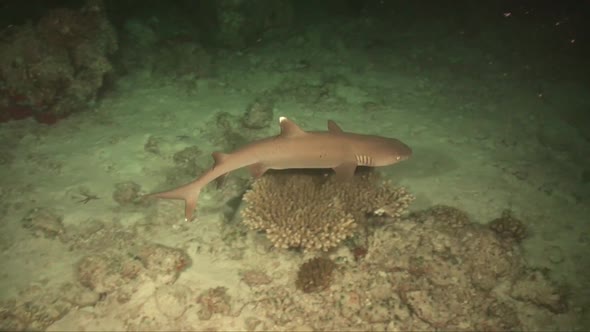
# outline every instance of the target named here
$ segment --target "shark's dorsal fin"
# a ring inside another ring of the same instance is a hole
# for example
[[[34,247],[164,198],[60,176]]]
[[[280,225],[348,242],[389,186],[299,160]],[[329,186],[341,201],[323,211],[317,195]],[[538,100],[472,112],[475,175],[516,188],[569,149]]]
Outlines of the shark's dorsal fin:
[[[340,133],[344,133],[342,129],[333,121],[332,120],[328,120],[328,131],[331,133],[336,134]]]
[[[302,129],[293,122],[285,117],[279,117],[279,122],[281,130],[280,136],[285,137],[291,137],[300,136],[306,134]]]

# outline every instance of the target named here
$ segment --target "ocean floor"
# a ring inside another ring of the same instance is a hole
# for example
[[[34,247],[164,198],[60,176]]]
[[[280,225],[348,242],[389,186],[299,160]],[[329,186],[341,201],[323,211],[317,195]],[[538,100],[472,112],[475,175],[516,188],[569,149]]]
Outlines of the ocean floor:
[[[161,78],[141,69],[122,78],[104,95],[93,111],[76,114],[50,127],[28,120],[0,123],[2,177],[0,181],[0,263],[0,316],[7,327],[56,330],[166,330],[423,329],[582,329],[590,326],[589,309],[590,183],[590,142],[562,110],[584,106],[583,87],[575,82],[527,78],[524,65],[482,60],[478,51],[450,47],[430,62],[426,45],[414,44],[413,48],[368,51],[337,44],[319,49],[312,39],[294,37],[280,46],[268,45],[240,52],[221,52],[213,56],[213,70],[205,77],[186,81]],[[377,170],[384,177],[417,197],[410,206],[413,216],[367,230],[366,256],[357,254],[346,244],[325,254],[337,264],[329,288],[317,293],[303,293],[294,286],[299,267],[317,253],[273,248],[264,234],[248,230],[240,221],[238,202],[251,181],[246,171],[234,172],[221,189],[207,188],[200,197],[197,221],[184,223],[182,202],[138,199],[142,194],[174,187],[191,180],[212,164],[211,151],[229,151],[252,140],[278,134],[278,117],[287,116],[305,130],[326,130],[327,120],[332,119],[346,131],[396,137],[412,147],[415,155],[407,161]],[[471,285],[475,278],[460,265],[485,254],[490,245],[500,247],[509,267],[484,286]],[[475,234],[470,241],[416,216],[434,206],[447,206],[449,213],[466,213],[471,223],[466,231]],[[526,225],[527,237],[521,243],[500,241],[484,225],[508,211]],[[254,101],[271,100],[272,118],[263,118],[261,128],[246,128],[242,119]],[[456,244],[457,265],[441,267],[435,243]],[[394,266],[421,251],[427,264],[420,269]],[[453,293],[465,291],[463,299],[445,300],[440,296],[452,289]],[[437,281],[444,269],[455,282]],[[507,283],[507,276],[518,270],[517,282]],[[477,302],[485,312],[469,305]]]

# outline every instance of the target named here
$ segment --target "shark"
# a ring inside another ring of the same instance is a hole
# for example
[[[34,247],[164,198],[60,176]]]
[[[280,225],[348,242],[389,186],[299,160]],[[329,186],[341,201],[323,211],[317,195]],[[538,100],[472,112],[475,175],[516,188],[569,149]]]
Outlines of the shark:
[[[214,165],[195,180],[191,182],[170,190],[149,194],[145,196],[163,199],[183,200],[185,204],[185,221],[192,221],[201,189],[211,182],[224,179],[230,172],[242,168],[247,167],[254,178],[260,177],[269,169],[277,170],[292,169],[333,169],[335,177],[339,180],[346,181],[352,178],[358,166],[373,167],[389,166],[410,158],[412,154],[412,149],[398,139],[379,136],[345,132],[333,120],[328,120],[328,131],[304,131],[297,124],[285,117],[279,117],[280,134],[254,141],[239,148],[231,153],[213,152]]]

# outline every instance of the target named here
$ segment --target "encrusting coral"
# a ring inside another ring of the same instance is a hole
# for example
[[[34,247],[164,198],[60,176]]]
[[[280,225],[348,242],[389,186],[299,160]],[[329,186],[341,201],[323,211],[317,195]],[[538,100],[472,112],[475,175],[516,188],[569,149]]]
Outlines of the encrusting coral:
[[[359,223],[366,221],[369,215],[386,215],[392,219],[397,219],[405,213],[409,204],[415,198],[403,188],[395,188],[386,183],[379,183],[375,173],[359,174],[350,181],[337,181],[334,177],[316,174],[289,172],[268,173],[255,181],[252,187],[244,196],[247,206],[242,212],[243,221],[251,229],[265,231],[268,238],[276,247],[283,248],[293,247],[308,250],[327,250],[338,245],[341,241],[353,235]]]
[[[497,218],[493,220],[489,223],[489,228],[495,232],[498,236],[504,239],[520,242],[527,237],[527,230],[525,224],[519,219],[515,218],[512,214],[510,210],[503,210],[501,217]]]
[[[316,257],[307,261],[301,265],[297,275],[296,284],[297,289],[301,290],[306,293],[321,291],[329,286],[332,281],[333,272],[337,265],[330,259],[322,257]]]

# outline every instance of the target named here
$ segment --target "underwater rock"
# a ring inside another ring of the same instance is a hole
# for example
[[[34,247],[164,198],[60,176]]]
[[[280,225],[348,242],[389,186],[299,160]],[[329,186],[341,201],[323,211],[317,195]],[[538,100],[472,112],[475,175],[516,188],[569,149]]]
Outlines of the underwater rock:
[[[231,297],[227,293],[227,288],[223,287],[209,288],[198,296],[197,301],[201,306],[200,310],[198,312],[198,318],[201,320],[209,320],[212,316],[214,314],[228,315],[231,310]]]
[[[437,222],[449,227],[449,228],[454,229],[462,228],[467,225],[471,223],[470,219],[467,214],[467,213],[457,208],[445,205],[435,205],[425,210],[413,213],[413,217],[417,219],[418,221],[423,222],[430,218],[436,220]]]
[[[387,286],[398,294],[401,301],[389,300],[382,294],[369,293],[371,303],[389,302],[398,314],[392,321],[403,330],[413,329],[417,317],[433,329],[449,329],[460,330],[487,329],[488,324],[493,327],[509,326],[513,329],[520,329],[520,321],[514,320],[503,325],[498,321],[486,320],[487,314],[484,309],[487,305],[490,293],[495,291],[499,285],[510,285],[520,274],[522,261],[513,247],[500,239],[490,230],[477,224],[470,223],[464,212],[455,208],[438,206],[426,210],[413,213],[408,220],[401,221],[378,230],[369,245],[369,253],[361,263],[360,268],[383,270],[388,282],[379,288],[379,293],[387,294]],[[507,314],[514,313],[516,309],[508,308]],[[404,315],[408,311],[414,315]]]
[[[277,33],[279,28],[289,28],[294,20],[294,7],[290,1],[271,1],[267,0],[255,1],[233,0],[205,0],[197,2],[196,12],[200,14],[196,20],[203,32],[202,36],[206,38],[206,42],[219,46],[242,49],[252,45],[271,32]]]
[[[476,325],[475,330],[484,331],[515,331],[520,329],[521,323],[518,317],[518,313],[512,305],[494,299],[487,306],[486,312],[488,316],[487,319]]]
[[[0,165],[5,166],[9,166],[13,162],[15,158],[13,154],[6,148],[5,147],[0,149]]]
[[[181,272],[191,265],[191,260],[187,253],[183,250],[166,246],[159,244],[148,244],[140,247],[135,255],[143,265],[147,271],[146,271],[153,279],[166,284],[171,284],[175,282]]]
[[[191,290],[189,288],[183,285],[173,284],[175,285],[164,285],[158,288],[155,293],[155,299],[158,309],[166,316],[172,319],[176,319],[182,316],[190,305]]]
[[[199,161],[202,154],[200,150],[197,146],[191,146],[175,153],[173,157],[173,160],[177,169],[183,173],[190,176],[194,176],[202,172],[203,168],[199,165]]]
[[[58,238],[62,241],[66,241],[66,231],[62,221],[62,216],[57,213],[57,211],[51,208],[35,208],[30,210],[28,214],[23,217],[22,221],[23,227],[32,231],[35,236],[41,236],[52,239]]]
[[[338,276],[320,293],[300,293],[305,283],[298,279],[296,287],[280,286],[259,287],[253,294],[262,323],[257,327],[279,326],[284,330],[294,330],[303,323],[311,330],[397,330],[406,331],[429,330],[481,331],[559,330],[578,319],[580,314],[566,308],[562,290],[552,285],[546,276],[528,269],[520,248],[510,241],[504,241],[486,226],[469,222],[464,211],[452,207],[438,208],[411,214],[405,218],[373,228],[367,239],[367,255],[356,263],[351,259],[338,264]]]
[[[73,308],[73,304],[64,299],[61,293],[55,289],[50,291],[44,287],[37,285],[33,285],[22,291],[18,295],[15,299],[0,302],[0,331],[39,331],[44,330],[49,326],[66,315]]]
[[[544,252],[547,258],[551,263],[555,264],[559,264],[563,262],[565,258],[564,257],[563,249],[559,246],[555,245],[551,245],[544,248]]]
[[[274,104],[271,99],[265,98],[259,98],[249,105],[243,118],[242,117],[242,122],[245,127],[251,129],[260,129],[264,128],[269,127],[273,118],[273,110]]]
[[[99,0],[89,0],[80,9],[62,8],[53,8],[47,11],[35,22],[12,26],[10,33],[6,33],[0,42],[0,75],[7,98],[0,98],[0,119],[12,118],[17,119],[33,116],[39,123],[52,124],[69,114],[88,109],[97,98],[100,89],[105,87],[105,81],[112,70],[110,57],[118,48],[116,30],[108,20],[103,3]]]
[[[465,267],[470,266],[467,271],[473,285],[483,290],[490,290],[498,285],[498,280],[504,278],[511,278],[515,276],[519,264],[518,257],[514,255],[513,251],[509,249],[507,245],[484,228],[482,228],[479,232],[470,234],[463,238],[464,244],[464,254],[469,255],[468,260],[464,261]]]
[[[197,79],[210,77],[213,70],[213,56],[203,47],[197,42],[190,39],[190,37],[170,37],[162,38],[150,51],[153,55],[151,63],[152,71],[152,76],[160,78],[168,78],[184,84],[184,89],[188,92],[195,92],[197,87]],[[142,54],[139,56],[146,56]]]
[[[223,146],[225,151],[231,151],[241,146],[246,142],[253,140],[244,134],[244,128],[235,128],[233,124],[240,124],[239,117],[233,115],[226,112],[221,112],[216,114],[214,121],[215,122],[210,125],[215,127],[210,134],[210,138],[215,145]]]
[[[535,270],[517,281],[513,284],[510,293],[513,298],[524,301],[528,301],[534,304],[545,308],[554,313],[563,313],[567,311],[568,307],[567,302],[563,294],[559,292],[559,290],[548,278],[542,271]]]
[[[333,272],[337,265],[330,259],[321,257],[315,257],[302,264],[298,272],[296,282],[296,288],[306,293],[323,291],[331,284],[333,276]]]
[[[488,224],[490,229],[494,231],[500,238],[520,242],[527,237],[527,230],[525,224],[519,219],[515,218],[510,210],[503,210],[501,217],[497,218],[493,220]]]
[[[160,139],[157,139],[159,138],[153,136],[149,136],[145,144],[144,145],[144,151],[155,154],[160,154]]]
[[[80,284],[98,293],[110,293],[118,289],[122,286],[137,278],[140,273],[144,272],[144,269],[140,262],[125,254],[118,252],[112,251],[86,256],[80,260],[76,268],[77,278]]]
[[[272,278],[264,272],[259,270],[252,269],[240,272],[241,280],[249,286],[252,287],[269,284],[272,282]]]
[[[115,190],[112,197],[119,205],[124,206],[128,206],[137,204],[140,200],[141,196],[140,197],[141,186],[136,183],[132,181],[127,181],[125,182],[117,183],[115,186]]]
[[[417,290],[415,291],[411,291],[404,293],[405,300],[412,312],[418,316],[422,320],[427,322],[432,325],[437,323],[442,324],[447,321],[452,319],[453,316],[452,307],[443,301],[434,298],[430,292],[423,290]]]

